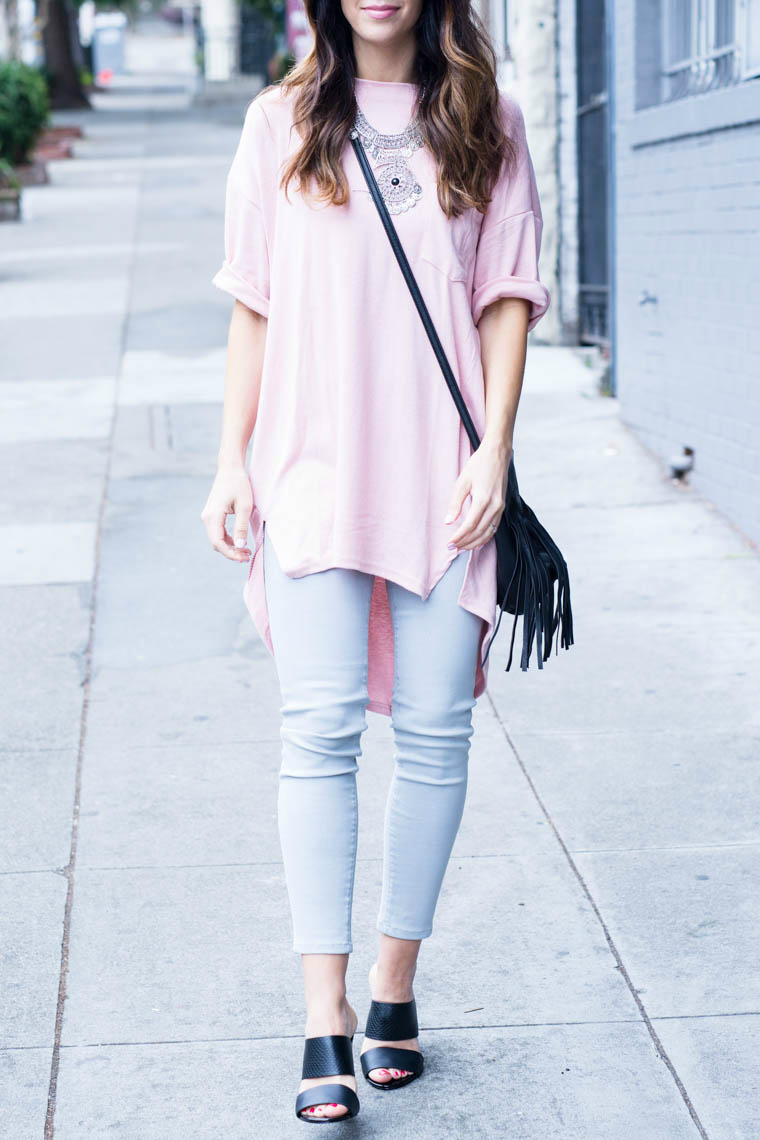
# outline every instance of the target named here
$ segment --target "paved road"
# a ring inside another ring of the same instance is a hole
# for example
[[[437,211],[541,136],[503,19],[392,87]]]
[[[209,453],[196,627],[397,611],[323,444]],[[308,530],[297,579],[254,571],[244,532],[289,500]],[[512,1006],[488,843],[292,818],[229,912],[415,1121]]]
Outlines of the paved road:
[[[302,1135],[291,1108],[300,1066],[303,1011],[298,957],[292,953],[275,818],[279,702],[274,668],[242,604],[245,568],[225,562],[208,549],[198,516],[210,484],[217,445],[229,300],[209,284],[220,259],[224,175],[238,135],[243,106],[195,108],[178,91],[147,97],[137,89],[77,118],[86,128],[74,161],[51,164],[52,185],[25,191],[25,222],[1,230],[0,295],[2,486],[0,584],[3,825],[0,837],[2,1136],[12,1140],[235,1140]],[[760,568],[753,550],[708,504],[672,483],[619,422],[614,402],[600,397],[582,352],[531,347],[516,450],[523,491],[561,541],[572,567],[578,644],[540,673],[505,673],[506,628],[494,650],[489,691],[477,705],[468,806],[441,898],[434,937],[423,948],[417,991],[428,1069],[423,1080],[399,1095],[362,1090],[362,1113],[345,1131],[366,1138],[506,1137],[510,1140],[755,1140],[758,1135],[758,795],[757,608]],[[388,719],[370,713],[360,774],[361,828],[350,994],[364,1019],[380,877],[381,818],[392,754]]]

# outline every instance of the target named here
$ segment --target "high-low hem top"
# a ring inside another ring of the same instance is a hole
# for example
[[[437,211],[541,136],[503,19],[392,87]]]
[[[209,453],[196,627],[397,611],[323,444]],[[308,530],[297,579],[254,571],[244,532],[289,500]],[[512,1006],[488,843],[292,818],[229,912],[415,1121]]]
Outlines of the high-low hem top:
[[[368,634],[368,709],[391,716],[394,673],[393,630],[385,582],[390,579],[425,599],[458,553],[446,547],[470,507],[469,495],[455,523],[443,524],[455,482],[472,450],[349,141],[342,156],[351,198],[343,207],[300,195],[295,178],[285,193],[279,185],[281,164],[302,141],[292,124],[292,96],[272,85],[250,103],[226,184],[223,263],[212,283],[268,319],[260,391],[248,469],[253,495],[251,561],[242,596],[268,652],[274,654],[265,595],[262,544],[264,523],[285,574],[298,577],[332,567],[353,568],[374,575]],[[449,221],[437,201],[434,158],[424,146],[406,160],[424,192],[413,208],[394,216],[394,223],[481,439],[485,426],[485,390],[477,323],[485,307],[503,296],[530,300],[529,329],[544,315],[551,298],[538,273],[542,217],[521,108],[510,96],[500,92],[500,112],[519,153],[511,172],[504,165],[485,215],[473,208]],[[489,660],[481,660],[497,614],[495,542],[471,549],[457,603],[484,619],[473,696],[485,691]],[[413,114],[415,84],[356,79],[356,99],[371,125],[383,133],[403,132]]]

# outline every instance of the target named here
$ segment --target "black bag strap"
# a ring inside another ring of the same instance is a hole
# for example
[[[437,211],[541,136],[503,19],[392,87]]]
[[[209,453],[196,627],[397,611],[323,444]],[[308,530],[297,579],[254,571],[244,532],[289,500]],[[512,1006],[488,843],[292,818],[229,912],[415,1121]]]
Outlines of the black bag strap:
[[[350,134],[350,140],[389,239],[442,371],[448,387],[474,450],[479,446],[480,440],[456,379],[431,318],[378,185],[357,130],[353,128]]]
[[[349,135],[352,145],[389,240],[434,351],[450,393],[463,423],[473,450],[480,446],[480,439],[429,312],[420,291],[397,232],[382,195],[357,130],[353,128]],[[506,502],[514,507],[521,504],[513,454],[510,458],[506,496]],[[497,530],[497,544],[504,542],[503,515]]]
[[[497,585],[500,613],[486,653],[487,658],[506,606],[515,616],[507,670],[510,666],[518,614],[524,614],[521,668],[527,670],[533,639],[538,644],[538,668],[549,657],[554,631],[559,629],[564,649],[573,644],[573,629],[567,566],[557,546],[520,496],[513,454],[510,458],[504,509],[494,535],[497,552]],[[474,451],[480,444],[480,440],[413,273],[361,142],[358,131],[354,126],[349,133],[351,143],[388,237]],[[553,602],[553,583],[557,579],[559,584],[555,609]],[[499,571],[503,569],[503,581],[499,582]]]

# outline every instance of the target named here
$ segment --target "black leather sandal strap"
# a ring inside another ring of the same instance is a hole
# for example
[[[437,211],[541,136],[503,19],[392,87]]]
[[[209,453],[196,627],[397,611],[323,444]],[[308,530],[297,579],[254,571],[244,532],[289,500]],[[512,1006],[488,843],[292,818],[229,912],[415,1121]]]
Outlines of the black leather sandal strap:
[[[360,1057],[362,1070],[366,1078],[373,1069],[395,1069],[406,1070],[418,1075],[423,1071],[424,1061],[422,1053],[417,1051],[384,1046],[378,1046],[365,1051]]]
[[[333,1035],[305,1039],[302,1072],[302,1079],[308,1079],[334,1075],[354,1075],[353,1053],[350,1039],[344,1035]]]
[[[418,1037],[418,1024],[416,1008],[416,999],[403,1003],[379,1002],[372,1000],[365,1030],[365,1036],[377,1040],[399,1040],[412,1039]]]
[[[324,1104],[340,1104],[347,1108],[347,1114],[342,1114],[340,1118],[357,1115],[360,1107],[357,1095],[349,1088],[342,1084],[325,1084],[310,1088],[299,1094],[296,1099],[295,1111],[298,1117],[304,1109]],[[321,1119],[330,1120],[328,1116]]]

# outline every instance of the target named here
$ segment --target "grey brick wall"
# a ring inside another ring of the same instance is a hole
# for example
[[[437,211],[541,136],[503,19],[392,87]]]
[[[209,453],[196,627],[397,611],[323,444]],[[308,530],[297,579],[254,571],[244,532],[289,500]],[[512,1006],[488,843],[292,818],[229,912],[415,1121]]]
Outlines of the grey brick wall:
[[[624,418],[653,450],[666,459],[685,445],[696,450],[692,483],[756,542],[760,539],[760,81],[636,111],[635,0],[619,0],[616,5],[617,347],[618,393]],[[650,0],[639,0],[641,17],[646,21]],[[657,300],[640,304],[644,291]]]

